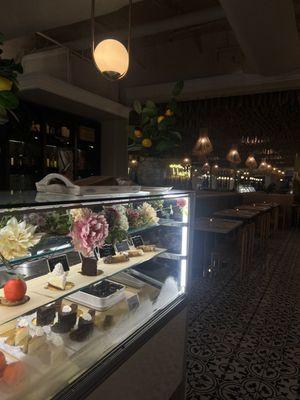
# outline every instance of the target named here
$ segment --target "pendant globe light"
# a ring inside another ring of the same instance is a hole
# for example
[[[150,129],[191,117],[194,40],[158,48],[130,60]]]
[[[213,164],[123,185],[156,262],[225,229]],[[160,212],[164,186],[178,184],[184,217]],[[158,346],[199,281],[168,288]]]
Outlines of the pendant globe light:
[[[245,162],[246,167],[250,169],[250,170],[258,168],[257,167],[257,163],[253,155],[249,155]]]
[[[113,39],[104,39],[95,46],[95,0],[92,0],[91,13],[91,23],[92,45],[92,56],[96,67],[107,80],[116,81],[123,78],[127,74],[129,66],[130,58],[131,32],[131,22],[132,0],[129,0],[129,16],[128,39],[127,49],[120,41]]]
[[[208,132],[207,128],[201,128],[200,130],[199,137],[194,147],[193,154],[198,155],[196,156],[202,157],[207,155],[213,151],[213,147],[210,140],[208,136]]]
[[[228,161],[232,164],[237,165],[241,162],[241,159],[237,149],[236,148],[232,148],[228,153],[226,157],[227,161]]]

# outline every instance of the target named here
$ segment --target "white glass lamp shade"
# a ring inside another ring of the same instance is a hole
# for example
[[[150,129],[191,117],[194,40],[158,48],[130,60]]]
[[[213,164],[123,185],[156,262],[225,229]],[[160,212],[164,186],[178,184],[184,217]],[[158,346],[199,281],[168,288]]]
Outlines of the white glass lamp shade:
[[[100,71],[107,79],[115,81],[125,76],[128,70],[129,66],[129,55],[127,50],[125,46],[120,42],[116,40],[112,39],[107,39],[102,41],[95,47],[93,55],[95,64]]]

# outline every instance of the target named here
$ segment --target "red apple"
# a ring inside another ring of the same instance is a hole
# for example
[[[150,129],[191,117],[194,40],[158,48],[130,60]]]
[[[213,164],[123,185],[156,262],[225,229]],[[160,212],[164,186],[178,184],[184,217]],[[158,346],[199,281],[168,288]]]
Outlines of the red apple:
[[[23,299],[25,295],[27,290],[27,286],[25,282],[25,281],[20,278],[13,278],[8,280],[4,286],[4,292],[5,298],[9,301],[14,302],[19,301]]]

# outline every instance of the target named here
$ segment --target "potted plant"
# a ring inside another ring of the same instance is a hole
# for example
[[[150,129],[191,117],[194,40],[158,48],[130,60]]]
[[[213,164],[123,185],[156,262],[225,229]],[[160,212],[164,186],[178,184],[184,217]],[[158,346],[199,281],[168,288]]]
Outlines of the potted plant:
[[[128,152],[139,157],[137,176],[139,183],[148,185],[151,184],[159,184],[164,178],[165,173],[164,166],[160,159],[170,153],[174,152],[174,148],[179,147],[182,137],[178,129],[178,118],[179,114],[177,100],[178,97],[182,91],[184,85],[183,81],[178,81],[173,88],[170,101],[166,104],[162,105],[158,105],[151,100],[147,100],[143,105],[136,99],[133,104],[133,109],[130,114]]]
[[[0,48],[0,125],[6,123],[8,120],[8,114],[10,114],[17,119],[17,117],[13,110],[17,108],[19,104],[18,93],[18,82],[17,78],[18,74],[23,72],[23,69],[20,63],[16,63],[13,59],[6,59],[1,57],[3,50]],[[4,45],[3,44],[3,36],[0,32],[0,46]]]

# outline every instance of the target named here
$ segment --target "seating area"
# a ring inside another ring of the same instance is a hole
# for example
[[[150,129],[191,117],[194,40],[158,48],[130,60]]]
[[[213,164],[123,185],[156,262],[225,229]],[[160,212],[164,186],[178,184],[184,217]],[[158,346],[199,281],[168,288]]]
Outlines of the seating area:
[[[197,244],[195,247],[195,255],[201,258],[202,276],[207,277],[214,275],[220,272],[220,268],[226,267],[233,270],[238,267],[241,275],[243,277],[251,266],[252,259],[259,254],[263,258],[265,255],[269,240],[278,229],[281,215],[281,221],[287,213],[277,202],[264,202],[258,203],[249,203],[238,204],[233,208],[220,209],[215,211],[209,216],[204,216],[196,218],[194,229]],[[281,222],[282,227],[287,222]]]

